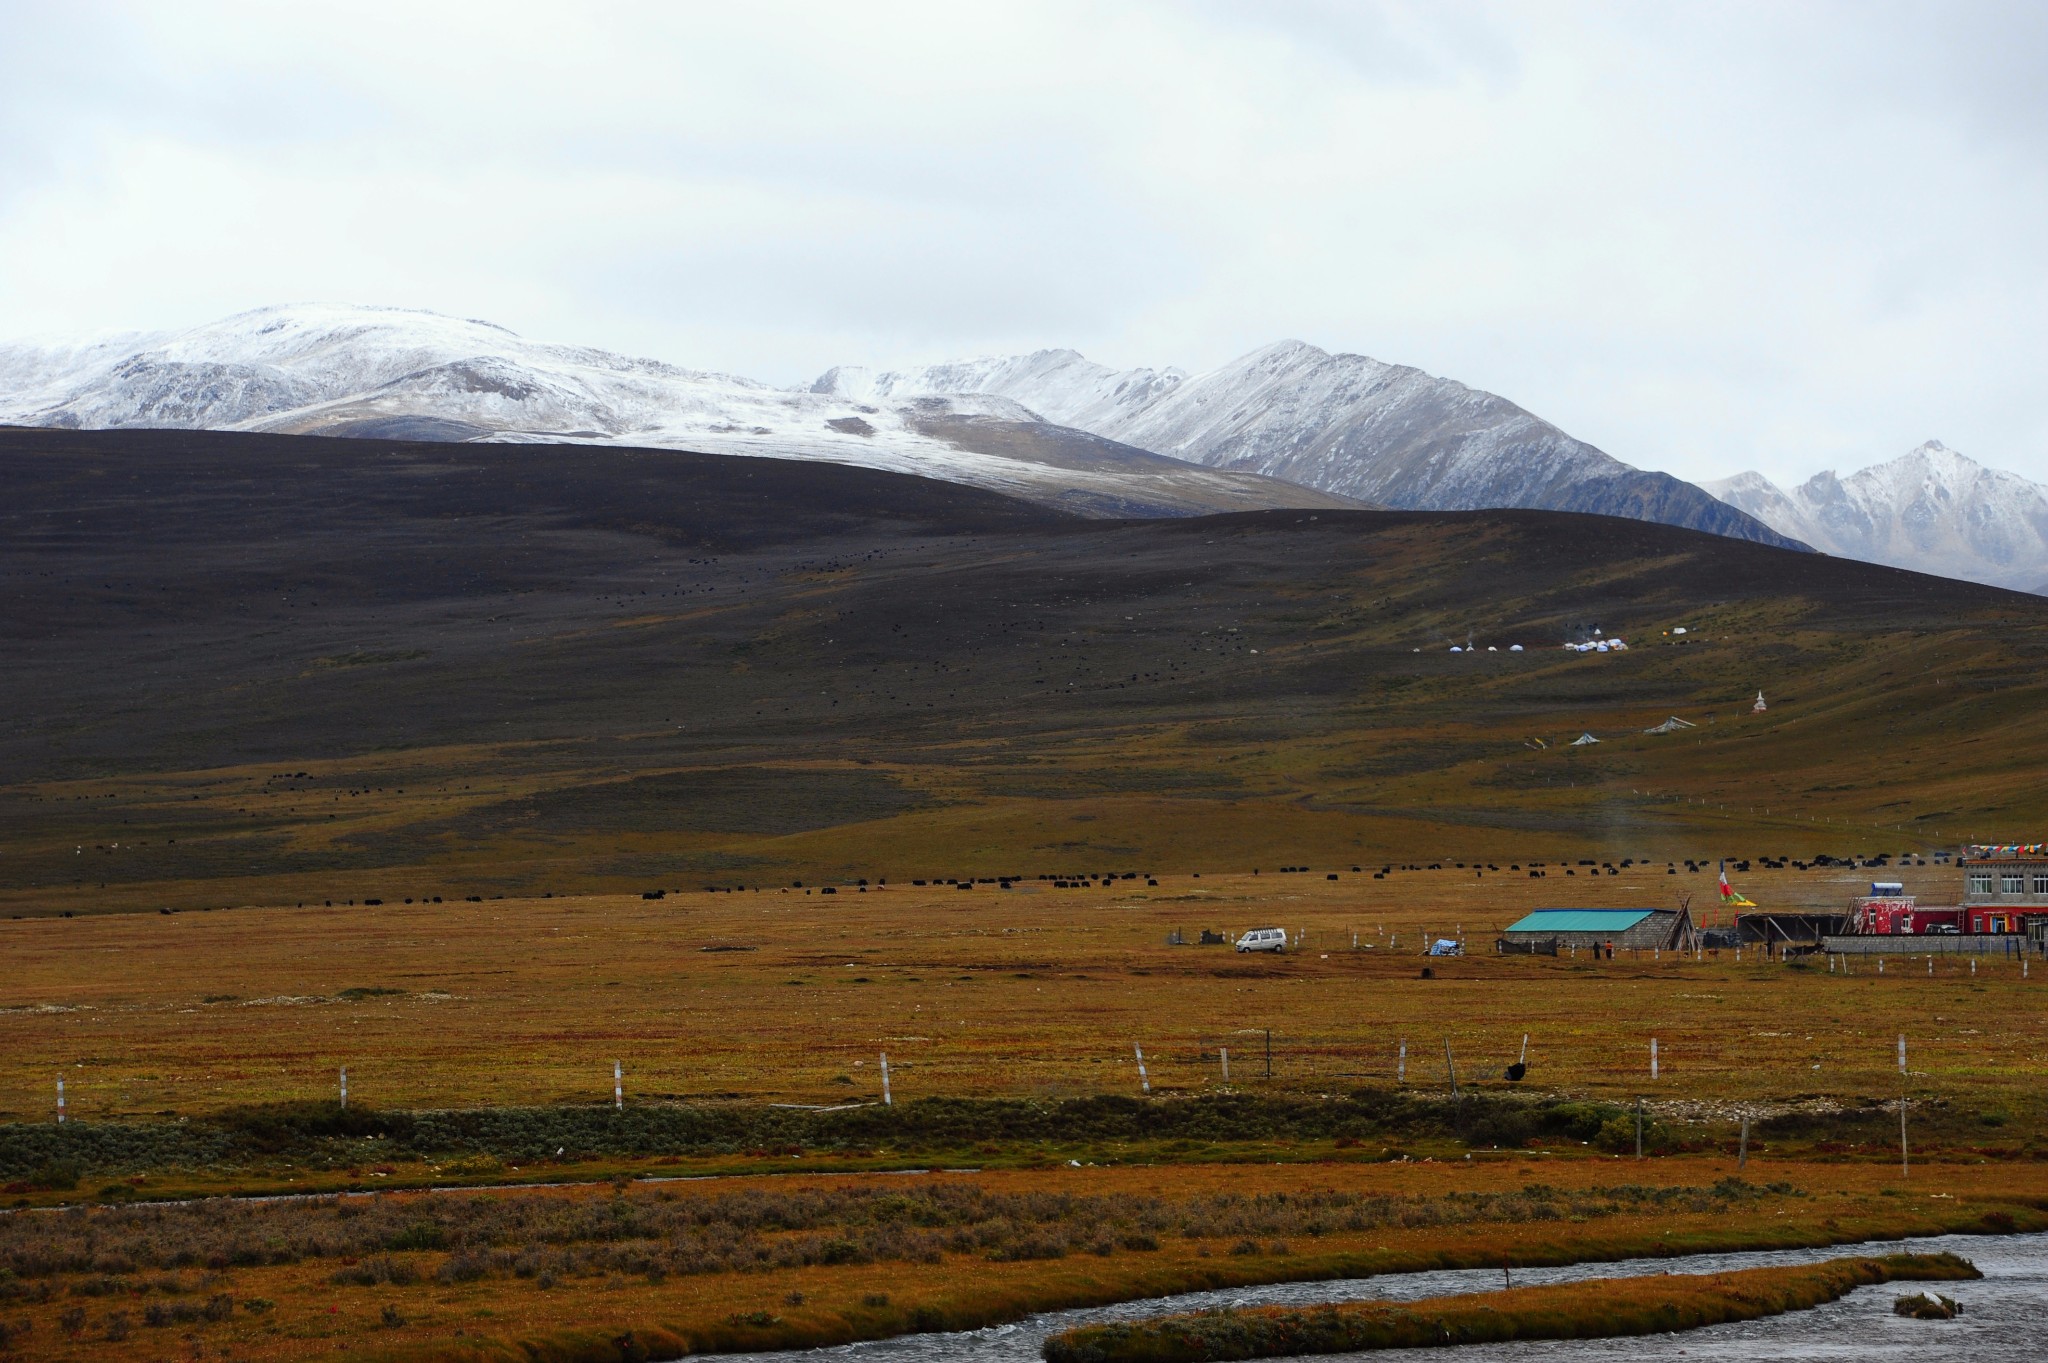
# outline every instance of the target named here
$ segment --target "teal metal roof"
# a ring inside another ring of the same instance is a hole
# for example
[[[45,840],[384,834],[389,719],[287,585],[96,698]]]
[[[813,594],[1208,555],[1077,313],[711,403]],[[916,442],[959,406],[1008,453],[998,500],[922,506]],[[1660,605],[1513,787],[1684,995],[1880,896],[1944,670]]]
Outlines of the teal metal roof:
[[[1622,933],[1635,926],[1656,911],[1651,909],[1539,909],[1506,928],[1510,932],[1569,932]]]

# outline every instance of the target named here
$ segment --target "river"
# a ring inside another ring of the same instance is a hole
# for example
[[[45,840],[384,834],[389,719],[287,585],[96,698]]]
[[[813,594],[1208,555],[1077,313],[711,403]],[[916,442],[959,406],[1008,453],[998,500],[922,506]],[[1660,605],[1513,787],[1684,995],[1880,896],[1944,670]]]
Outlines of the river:
[[[1676,1334],[1591,1341],[1524,1342],[1332,1356],[1406,1363],[1446,1363],[1446,1359],[1556,1363],[1612,1363],[1683,1358],[1748,1363],[1821,1360],[2017,1363],[2048,1359],[2048,1234],[2012,1236],[1949,1236],[1837,1246],[1828,1249],[1711,1255],[1514,1270],[1515,1286],[1603,1277],[1705,1272],[1818,1261],[1851,1255],[1951,1251],[1970,1259],[1986,1275],[1982,1281],[1932,1285],[1965,1306],[1960,1320],[1940,1322],[1912,1321],[1892,1314],[1894,1296],[1920,1290],[1904,1283],[1866,1287],[1812,1310]],[[949,1363],[1033,1363],[1046,1336],[1076,1325],[1227,1306],[1304,1305],[1357,1300],[1404,1300],[1500,1288],[1500,1269],[1431,1272],[1194,1293],[1034,1316],[1013,1324],[964,1333],[919,1335],[812,1351],[734,1356],[740,1363]]]

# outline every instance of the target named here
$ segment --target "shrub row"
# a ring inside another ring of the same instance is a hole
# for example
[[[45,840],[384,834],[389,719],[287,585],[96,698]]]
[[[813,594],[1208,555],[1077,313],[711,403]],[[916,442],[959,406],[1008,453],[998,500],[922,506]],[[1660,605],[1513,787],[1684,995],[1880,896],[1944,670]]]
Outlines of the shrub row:
[[[443,1250],[471,1276],[541,1277],[614,1272],[663,1276],[844,1263],[933,1262],[950,1253],[1005,1261],[1156,1251],[1163,1235],[1258,1246],[1399,1227],[1578,1221],[1626,1213],[1724,1212],[1778,1192],[1729,1179],[1711,1187],[1623,1187],[1571,1192],[1534,1184],[1514,1192],[1392,1196],[1327,1189],[1287,1193],[1219,1193],[1176,1198],[992,1190],[969,1182],[880,1187],[836,1181],[703,1192],[643,1184],[626,1191],[463,1193],[262,1201],[227,1199],[67,1210],[59,1214],[0,1217],[0,1287],[70,1276],[74,1294],[90,1295],[139,1273],[337,1260],[336,1285],[415,1282],[423,1271],[407,1254]]]
[[[823,1111],[731,1104],[378,1111],[327,1104],[292,1104],[240,1109],[178,1123],[0,1124],[0,1181],[218,1166],[266,1158],[329,1159],[349,1163],[388,1158],[482,1156],[523,1163],[553,1158],[742,1154],[766,1150],[938,1152],[996,1143],[1006,1148],[1109,1141],[1221,1143],[1274,1140],[1458,1138],[1475,1145],[1519,1146],[1536,1137],[1594,1140],[1624,1114],[1609,1104],[1472,1096],[1459,1103],[1403,1091],[1366,1090],[1333,1099],[1228,1095],[1149,1100],[1109,1095],[1052,1102],[934,1098],[885,1107]]]

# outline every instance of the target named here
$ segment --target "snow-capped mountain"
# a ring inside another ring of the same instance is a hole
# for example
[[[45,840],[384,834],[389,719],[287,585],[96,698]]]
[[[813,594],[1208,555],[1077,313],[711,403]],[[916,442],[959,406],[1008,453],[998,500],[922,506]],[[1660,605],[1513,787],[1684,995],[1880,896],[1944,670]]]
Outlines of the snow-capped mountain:
[[[418,311],[339,305],[266,307],[186,331],[0,347],[0,421],[67,427],[157,426],[421,439],[599,442],[841,462],[966,482],[1095,515],[1173,515],[1271,507],[1540,508],[1621,515],[1783,545],[1793,541],[1690,483],[1625,465],[1500,397],[1410,368],[1284,341],[1205,373],[1145,369],[1117,372],[1064,349],[885,373],[839,367],[802,391],[593,349],[535,343],[493,324]]]
[[[84,428],[174,427],[424,439],[599,442],[847,463],[969,483],[1095,515],[1169,515],[1279,507],[1346,507],[1359,502],[1257,475],[1204,468],[1051,424],[1013,400],[990,396],[927,399],[888,406],[836,395],[781,389],[743,378],[589,349],[534,343],[496,325],[418,311],[338,305],[263,308],[183,332],[106,337],[84,342],[0,346],[0,422]]]
[[[1703,485],[1709,491],[1784,534],[1801,539],[1830,554],[2030,591],[2048,586],[2048,490],[2017,475],[1985,467],[1933,440],[1907,454],[1843,478],[1824,470],[1788,493],[1753,471]]]
[[[1788,538],[1687,482],[1626,465],[1500,397],[1410,368],[1285,340],[1195,376],[1176,369],[1113,371],[1067,349],[881,373],[847,367],[830,370],[812,386],[817,393],[881,402],[948,393],[985,393],[1013,399],[1048,419],[1135,446],[1213,467],[1253,472],[1387,505],[1420,509],[1523,507],[1606,513],[1668,523],[1784,546]]]

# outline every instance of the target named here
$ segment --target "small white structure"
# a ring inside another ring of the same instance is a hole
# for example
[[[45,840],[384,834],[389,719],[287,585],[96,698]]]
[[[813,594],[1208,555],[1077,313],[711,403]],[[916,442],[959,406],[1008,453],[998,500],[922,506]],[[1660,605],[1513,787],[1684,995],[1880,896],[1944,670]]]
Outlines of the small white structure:
[[[1509,651],[1514,652],[1519,652],[1524,651],[1523,645],[1516,644],[1510,646]]]
[[[1588,732],[1582,732],[1581,736],[1572,742],[1569,746],[1575,747],[1599,744],[1600,741]]]
[[[1644,730],[1645,734],[1665,734],[1698,726],[1673,716],[1657,726]]]
[[[1765,713],[1767,710],[1767,705],[1763,694],[1760,689],[1752,707],[1752,713]]]

